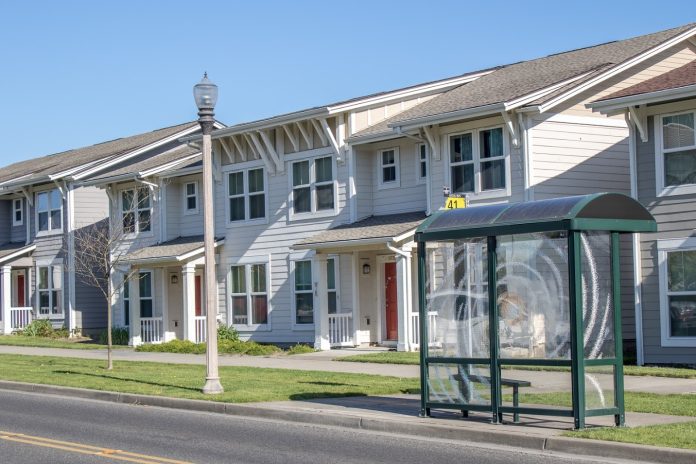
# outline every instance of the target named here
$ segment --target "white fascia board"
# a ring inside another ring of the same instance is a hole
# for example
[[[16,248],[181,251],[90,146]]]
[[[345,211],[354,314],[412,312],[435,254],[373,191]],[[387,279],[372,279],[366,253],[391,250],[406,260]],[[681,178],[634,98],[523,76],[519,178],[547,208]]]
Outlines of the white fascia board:
[[[294,250],[315,250],[335,248],[340,248],[361,246],[385,244],[392,241],[392,237],[384,237],[380,238],[347,240],[324,242],[319,242],[304,244],[299,244],[289,247]]]
[[[181,177],[186,175],[197,174],[202,172],[202,166],[196,166],[198,167],[193,167],[181,169],[175,169],[159,173],[159,177],[162,179],[177,177]]]
[[[578,75],[531,93],[513,100],[504,103],[506,112],[517,108],[553,92],[561,88],[566,85],[570,84],[587,76],[594,71],[590,71],[585,73]]]
[[[314,108],[278,116],[256,121],[234,125],[213,132],[212,138],[215,139],[232,135],[242,134],[247,132],[263,130],[283,125],[323,116],[328,116],[328,108],[323,107],[319,108]],[[201,134],[194,137],[181,138],[180,141],[184,142],[195,141],[201,139]]]
[[[163,165],[162,165],[137,173],[142,177],[148,177],[174,168],[179,165],[187,162],[201,155],[201,153],[196,153],[180,159],[172,161]]]
[[[125,154],[114,158],[105,163],[100,164],[94,168],[85,170],[80,173],[73,176],[71,180],[80,180],[90,176],[102,170],[127,160],[158,147],[177,140],[184,135],[187,135],[200,129],[198,126],[193,126],[188,129],[177,132],[177,133]]]
[[[504,103],[497,103],[488,105],[434,115],[411,119],[388,124],[389,127],[395,128],[400,127],[402,131],[413,129],[427,125],[444,123],[458,120],[466,118],[473,118],[481,116],[487,116],[505,111],[505,107]]]
[[[405,137],[404,135],[394,131],[387,133],[379,133],[355,137],[354,135],[345,140],[353,146],[376,142],[396,139]]]
[[[101,188],[109,184],[130,181],[137,181],[139,177],[138,173],[128,173],[120,175],[109,177],[80,181],[75,183],[76,186],[86,187],[89,186],[95,186]]]
[[[10,254],[0,258],[0,264],[11,261],[16,258],[22,255],[30,252],[36,250],[36,244],[31,244],[33,245],[26,246]]]
[[[11,190],[13,191],[24,187],[28,187],[37,184],[43,184],[52,182],[49,176],[33,177],[33,173],[29,175],[25,176],[0,184],[0,191]]]
[[[632,106],[662,102],[672,100],[691,98],[696,97],[696,84],[691,85],[628,96],[592,102],[584,105],[589,109],[602,114],[616,113],[623,112],[627,107]]]
[[[204,253],[204,247],[201,247],[176,257],[176,260],[180,262],[185,261],[193,257]],[[223,239],[214,242],[214,249],[224,244],[225,240]]]
[[[431,94],[448,90],[475,80],[496,70],[494,69],[473,74],[467,75],[421,85],[386,93],[351,101],[347,103],[330,106],[328,108],[331,115],[338,113],[359,109],[363,107],[378,104],[386,104],[394,100],[398,100],[411,97],[424,96]]]
[[[586,90],[660,53],[683,41],[688,39],[696,33],[696,27],[694,27],[636,56],[621,63],[594,77],[572,89],[540,105],[540,111],[545,112]]]
[[[76,167],[75,167],[48,176],[52,180],[57,180],[61,179],[65,177],[69,177],[74,174],[88,168],[112,159],[119,155],[108,157],[105,159],[100,159],[86,163]]]

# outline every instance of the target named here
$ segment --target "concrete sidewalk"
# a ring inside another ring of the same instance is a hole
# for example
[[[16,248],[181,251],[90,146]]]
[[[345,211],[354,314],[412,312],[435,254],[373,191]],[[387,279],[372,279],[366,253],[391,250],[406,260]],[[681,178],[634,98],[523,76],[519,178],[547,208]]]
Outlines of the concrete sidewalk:
[[[419,366],[347,362],[337,362],[333,360],[340,357],[374,351],[360,350],[332,350],[293,356],[281,355],[264,357],[254,356],[220,355],[220,366],[237,366],[355,373],[404,377],[419,377]],[[696,379],[683,379],[660,377],[625,376],[625,390],[630,391],[663,394],[696,394]],[[570,390],[570,377],[568,373],[541,371],[503,370],[503,377],[508,378],[528,380],[532,383],[532,387],[523,389],[526,393]],[[163,353],[137,352],[131,349],[118,349],[113,351],[114,361],[133,361],[187,364],[205,364],[205,355]],[[106,350],[82,350],[9,346],[0,345],[0,354],[11,354],[64,357],[105,360]],[[601,376],[597,376],[601,384],[612,384]]]

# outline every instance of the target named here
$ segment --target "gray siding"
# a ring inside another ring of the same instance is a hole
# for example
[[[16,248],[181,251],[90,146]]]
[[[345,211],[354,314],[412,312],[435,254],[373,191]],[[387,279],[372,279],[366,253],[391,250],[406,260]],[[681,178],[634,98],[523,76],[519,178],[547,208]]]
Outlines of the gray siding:
[[[26,242],[26,223],[28,214],[27,207],[27,203],[25,199],[22,199],[22,205],[23,211],[22,216],[23,220],[21,225],[15,226],[13,225],[14,211],[12,207],[13,201],[9,202],[10,206],[9,215],[10,213],[10,242]]]
[[[11,241],[10,236],[11,226],[12,222],[11,209],[11,201],[7,200],[2,200],[4,201],[0,201],[0,245]]]
[[[371,150],[359,150],[355,149],[356,162],[356,169],[355,177],[357,220],[374,215],[373,200],[373,183],[374,171],[373,167],[374,163],[372,159],[374,155]]]
[[[203,221],[202,190],[201,175],[187,176],[173,179],[168,182],[164,190],[166,197],[166,238],[167,240],[182,236],[194,236],[203,234]],[[189,182],[196,182],[198,190],[198,212],[187,212],[186,209],[184,194],[185,184]]]
[[[685,238],[693,236],[696,225],[696,195],[663,196],[658,198],[656,194],[655,161],[654,117],[648,117],[649,137],[648,142],[642,142],[638,136],[636,142],[638,177],[638,191],[639,199],[652,213],[658,224],[658,232],[653,234],[641,234],[643,325],[645,363],[677,363],[692,364],[696,363],[696,348],[682,347],[661,347],[660,300],[657,239]]]

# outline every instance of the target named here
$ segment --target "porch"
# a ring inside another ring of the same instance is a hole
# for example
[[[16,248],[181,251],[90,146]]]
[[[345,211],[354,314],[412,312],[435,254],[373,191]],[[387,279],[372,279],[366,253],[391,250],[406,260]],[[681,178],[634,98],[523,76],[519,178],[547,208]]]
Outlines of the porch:
[[[26,245],[22,243],[10,243],[0,247],[0,325],[2,334],[10,334],[27,326],[34,318],[34,309],[31,304],[30,293],[30,287],[31,275],[34,263],[30,256],[36,245]]]
[[[203,267],[203,237],[184,237],[138,250],[128,255],[124,260],[132,268],[126,273],[130,275],[130,281],[124,285],[120,303],[114,306],[114,320],[123,321],[123,325],[129,328],[130,340],[129,344],[135,346],[146,343],[160,343],[178,339],[201,343],[206,339],[205,287]],[[216,247],[222,244],[222,241],[216,241]]]
[[[295,250],[314,250],[314,281],[316,308],[314,312],[315,348],[322,350],[339,347],[349,347],[370,344],[395,348],[400,351],[411,351],[419,348],[417,289],[413,232],[426,216],[421,212],[380,216],[373,216],[351,224],[336,227],[305,240],[294,246]],[[434,322],[436,312],[429,316]],[[437,343],[434,337],[430,341]]]

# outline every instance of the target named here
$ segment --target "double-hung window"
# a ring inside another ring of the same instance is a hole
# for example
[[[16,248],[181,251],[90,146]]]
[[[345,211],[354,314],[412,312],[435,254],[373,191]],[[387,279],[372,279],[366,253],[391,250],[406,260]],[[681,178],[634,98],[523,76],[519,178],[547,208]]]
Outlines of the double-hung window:
[[[660,324],[662,346],[681,346],[696,347],[696,239],[692,238],[685,239],[669,239],[657,241],[660,282],[661,312]]]
[[[13,226],[21,226],[23,223],[23,203],[22,199],[14,199],[12,203],[13,207]]]
[[[338,293],[337,280],[338,272],[337,268],[338,262],[337,258],[332,257],[327,259],[327,278],[328,314],[336,314],[338,311]]]
[[[658,166],[658,180],[657,185],[658,195],[664,193],[665,188],[669,193],[696,193],[696,135],[695,126],[696,112],[689,112],[680,114],[660,116],[661,152],[657,160]]]
[[[37,268],[38,279],[37,279],[38,313],[40,317],[60,317],[63,315],[62,294],[62,266],[58,265],[39,265]]]
[[[269,308],[267,263],[253,263],[249,264],[231,266],[230,278],[231,282],[230,288],[233,325],[257,325],[268,324]]]
[[[62,196],[59,190],[56,189],[37,193],[37,226],[38,232],[58,231],[62,230]]]
[[[152,272],[145,271],[139,273],[139,293],[140,315],[141,318],[153,318],[153,304],[152,281]]]
[[[428,172],[428,161],[427,148],[425,144],[416,144],[416,178],[418,183],[425,183],[427,178]]]
[[[193,214],[198,213],[199,209],[198,204],[198,186],[197,182],[187,182],[184,187],[185,205],[185,214]]]
[[[229,172],[228,179],[229,222],[249,221],[266,218],[266,205],[265,182],[263,167],[244,171]]]
[[[334,211],[335,205],[335,187],[333,158],[329,156],[308,160],[297,161],[292,164],[292,208],[293,214],[312,213],[326,211]]]
[[[294,287],[295,309],[295,324],[299,325],[306,324],[313,324],[314,320],[314,300],[312,278],[312,260],[294,261]]]
[[[380,168],[379,177],[379,188],[386,188],[399,187],[400,183],[399,152],[398,148],[391,148],[389,149],[381,150],[379,157]]]
[[[145,232],[150,232],[152,229],[151,219],[152,215],[152,202],[150,189],[146,187],[138,187],[140,188],[125,190],[121,192],[121,210],[123,233],[130,234]]]
[[[508,187],[506,151],[503,128],[480,129],[450,136],[449,141],[449,156],[451,189],[453,193],[469,193],[478,194],[506,189]]]

